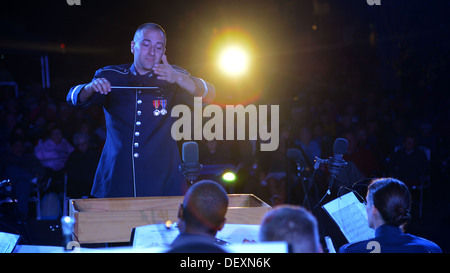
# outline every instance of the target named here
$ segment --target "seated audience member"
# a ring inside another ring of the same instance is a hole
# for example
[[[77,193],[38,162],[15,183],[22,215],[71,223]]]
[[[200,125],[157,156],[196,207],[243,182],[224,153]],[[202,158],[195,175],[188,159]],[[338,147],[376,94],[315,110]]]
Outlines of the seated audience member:
[[[230,149],[226,143],[227,142],[219,141],[214,139],[209,141],[205,140],[199,143],[199,153],[202,160],[202,164],[206,165],[223,164],[230,164],[231,160],[230,155]]]
[[[68,178],[67,185],[67,195],[72,198],[82,198],[90,195],[95,174],[100,155],[97,151],[90,146],[90,137],[85,133],[76,133],[73,138],[75,149],[69,156],[66,163],[67,177]]]
[[[26,139],[18,135],[13,135],[10,140],[7,152],[0,155],[0,177],[3,179],[10,179],[11,181],[13,196],[18,200],[18,211],[21,218],[26,219],[28,215],[28,203],[30,199],[30,195],[33,191],[33,186],[32,181],[41,177],[44,175],[44,169],[38,159],[34,155],[33,153],[27,151],[25,147]]]
[[[338,252],[345,253],[366,253],[374,251],[382,253],[438,253],[442,252],[439,246],[432,242],[423,238],[402,232],[404,225],[410,221],[411,217],[410,211],[411,205],[411,195],[406,185],[402,182],[393,178],[380,178],[372,181],[368,188],[366,209],[368,217],[368,223],[371,228],[375,229],[375,238],[359,242],[343,245]]]
[[[72,145],[64,138],[61,130],[58,126],[54,125],[49,127],[49,138],[45,140],[40,140],[38,144],[35,148],[35,153],[36,157],[40,160],[43,166],[52,170],[56,172],[60,171],[64,168],[69,155],[74,149]]]
[[[388,163],[388,169],[391,175],[396,178],[400,179],[409,187],[421,185],[421,179],[429,172],[430,168],[430,163],[427,159],[426,155],[422,150],[417,147],[416,138],[414,134],[408,133],[404,139],[404,145],[399,149],[393,153]]]
[[[221,185],[213,181],[208,180],[204,180],[196,183],[189,188],[184,198],[183,204],[180,204],[178,215],[179,220],[178,225],[180,233],[173,241],[169,253],[226,253],[218,244],[216,244],[215,234],[222,229],[226,221],[225,216],[228,205],[228,198],[227,194]]]
[[[262,198],[267,201],[270,205],[275,206],[284,203],[286,199],[286,166],[288,163],[286,157],[287,147],[286,143],[289,138],[290,133],[287,128],[281,128],[280,133],[279,148],[274,151],[260,153],[259,158],[260,172],[259,176],[260,180],[260,186],[258,190],[262,193]]]
[[[303,127],[300,131],[299,137],[295,141],[295,145],[301,148],[304,152],[308,158],[309,161],[311,165],[313,164],[316,156],[320,157],[322,153],[321,152],[320,143],[315,140],[311,137],[313,137],[311,130],[307,127]]]
[[[42,195],[41,208],[41,219],[57,219],[62,215],[63,201],[62,197],[64,189],[65,173],[66,162],[70,154],[74,149],[72,145],[63,137],[63,133],[60,128],[55,124],[51,124],[48,131],[49,135],[48,139],[40,140],[35,149],[35,155],[40,161],[45,168],[45,174],[39,187]]]
[[[374,155],[371,150],[368,149],[358,141],[357,137],[355,132],[345,132],[344,137],[348,142],[348,147],[347,151],[344,156],[344,160],[353,162],[358,169],[364,177],[374,177],[374,173],[379,169],[379,166]],[[364,130],[360,130],[358,134],[364,134]]]
[[[319,237],[318,224],[316,218],[308,211],[303,207],[291,205],[280,205],[266,213],[262,221],[259,236],[260,241],[283,241],[288,243],[290,248],[290,252],[299,253],[318,253],[322,252],[322,248],[320,244]]]

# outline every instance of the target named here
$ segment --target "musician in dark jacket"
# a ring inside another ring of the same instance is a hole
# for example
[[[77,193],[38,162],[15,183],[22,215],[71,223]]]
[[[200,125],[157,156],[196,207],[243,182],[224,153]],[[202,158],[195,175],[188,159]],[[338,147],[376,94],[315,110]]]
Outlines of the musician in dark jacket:
[[[229,202],[227,194],[223,187],[214,181],[210,180],[202,180],[191,186],[184,197],[183,204],[180,204],[178,214],[178,226],[180,233],[171,244],[171,250],[168,252],[189,253],[221,253],[225,252],[217,243],[215,236],[224,227],[226,220],[225,216],[227,211]]]
[[[204,102],[209,102],[215,97],[215,91],[212,85],[199,78],[192,77],[186,70],[168,63],[165,53],[166,39],[164,30],[158,24],[148,23],[140,26],[137,30],[131,43],[131,51],[134,56],[134,64],[115,65],[105,67],[96,71],[93,81],[87,84],[82,84],[72,87],[67,96],[67,103],[79,107],[87,107],[94,104],[99,104],[103,106],[107,130],[107,137],[97,169],[91,194],[96,197],[122,197],[183,195],[187,188],[185,180],[178,168],[181,162],[176,142],[171,135],[171,128],[175,119],[170,114],[171,108],[177,104],[193,104],[193,97],[202,97]],[[147,87],[156,87],[151,90]]]
[[[411,195],[406,185],[402,182],[393,178],[374,179],[368,188],[366,209],[368,217],[369,226],[375,229],[375,237],[369,240],[343,245],[338,252],[345,253],[366,253],[370,252],[383,253],[441,253],[442,251],[439,246],[432,242],[423,238],[402,232],[404,225],[410,221],[411,217],[410,208],[411,210]]]

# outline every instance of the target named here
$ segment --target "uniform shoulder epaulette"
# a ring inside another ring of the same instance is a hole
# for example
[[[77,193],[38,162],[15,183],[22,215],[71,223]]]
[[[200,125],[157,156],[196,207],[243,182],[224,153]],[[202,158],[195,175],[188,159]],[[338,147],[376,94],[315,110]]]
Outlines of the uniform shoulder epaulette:
[[[104,67],[98,70],[97,72],[105,72],[110,71],[122,74],[128,74],[130,70],[129,69],[130,65],[128,64],[124,64],[126,65],[112,65]]]

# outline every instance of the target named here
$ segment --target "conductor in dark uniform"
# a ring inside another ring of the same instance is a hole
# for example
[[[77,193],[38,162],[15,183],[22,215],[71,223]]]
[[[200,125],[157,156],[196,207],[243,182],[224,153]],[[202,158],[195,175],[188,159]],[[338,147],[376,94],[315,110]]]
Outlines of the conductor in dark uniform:
[[[184,195],[187,189],[186,181],[178,168],[181,162],[176,142],[171,135],[171,127],[175,120],[170,114],[172,107],[178,104],[193,104],[193,97],[202,97],[204,102],[210,102],[215,96],[214,87],[200,78],[192,77],[185,69],[169,64],[165,55],[166,38],[164,30],[158,24],[146,23],[138,27],[131,45],[131,51],[134,56],[134,64],[113,65],[97,70],[92,82],[72,87],[67,96],[67,102],[77,107],[87,107],[94,104],[99,104],[103,106],[106,121],[107,135],[105,143],[95,176],[91,195],[99,198],[106,197],[170,196]]]

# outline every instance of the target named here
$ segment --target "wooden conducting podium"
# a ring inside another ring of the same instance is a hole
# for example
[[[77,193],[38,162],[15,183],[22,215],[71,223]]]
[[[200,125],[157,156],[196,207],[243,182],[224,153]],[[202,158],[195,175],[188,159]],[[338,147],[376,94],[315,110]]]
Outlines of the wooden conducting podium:
[[[69,215],[75,219],[74,234],[74,239],[81,244],[96,243],[106,243],[129,242],[132,228],[145,225],[166,223],[168,221],[177,222],[177,218],[179,205],[183,202],[184,196],[172,196],[170,197],[148,197],[126,198],[115,198],[71,199],[69,203]],[[227,223],[236,224],[260,224],[262,217],[271,207],[260,199],[252,194],[229,194],[229,205],[226,216]]]

